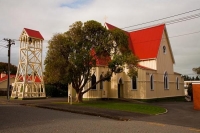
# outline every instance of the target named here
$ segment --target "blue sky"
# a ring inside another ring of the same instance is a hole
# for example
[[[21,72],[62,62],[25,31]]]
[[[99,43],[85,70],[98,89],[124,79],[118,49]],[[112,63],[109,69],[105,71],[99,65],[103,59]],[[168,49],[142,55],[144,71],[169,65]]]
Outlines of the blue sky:
[[[79,8],[86,5],[91,3],[93,1],[91,0],[74,0],[69,2],[63,3],[59,6],[63,7],[74,8]]]
[[[0,0],[0,62],[7,62],[7,48],[1,46],[1,45],[6,46],[6,42],[1,41],[4,38],[19,39],[21,33],[24,27],[40,31],[46,41],[44,41],[43,60],[44,60],[47,51],[48,41],[55,33],[62,33],[68,30],[70,25],[76,21],[80,21],[84,22],[88,20],[95,20],[103,24],[105,21],[105,16],[107,17],[106,22],[107,22],[121,28],[146,22],[166,17],[200,8],[200,0],[151,0],[107,0],[105,1],[99,0],[33,0],[35,1],[19,0],[15,1],[11,0]],[[200,17],[195,19],[189,20],[173,24],[167,26],[168,35],[171,37],[184,34],[188,34],[188,35],[178,37],[170,38],[170,41],[175,60],[174,70],[179,73],[194,76],[196,75],[192,70],[192,68],[200,66],[200,33],[190,34],[191,33],[200,31]],[[134,27],[127,28],[123,30],[131,30],[155,24],[161,23],[189,15],[200,14],[200,10],[181,16],[154,22]],[[19,41],[15,41],[16,44],[11,47],[11,63],[18,66],[19,52]]]

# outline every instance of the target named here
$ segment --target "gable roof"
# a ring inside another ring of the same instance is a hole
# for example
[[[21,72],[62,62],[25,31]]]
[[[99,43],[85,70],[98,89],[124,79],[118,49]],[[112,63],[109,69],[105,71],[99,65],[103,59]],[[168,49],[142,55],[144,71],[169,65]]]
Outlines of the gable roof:
[[[164,30],[165,25],[164,24],[156,26],[136,31],[131,32],[129,33],[131,41],[131,45],[130,43],[133,52],[140,60],[145,59],[152,59],[157,58],[157,56],[161,41]]]
[[[33,81],[37,82],[41,82],[41,80],[39,76],[35,76],[35,78],[34,80],[32,76],[28,77],[30,76],[26,76],[26,79],[29,81],[35,80]],[[0,83],[4,81],[7,81],[8,77],[8,75],[6,75],[6,76],[2,78],[0,76]],[[10,79],[13,78],[17,77],[15,76],[17,75],[10,75]],[[23,81],[23,77],[21,75],[19,78],[20,81]]]
[[[118,28],[108,23],[105,23],[105,27],[106,25],[109,30],[114,30],[112,29]]]
[[[29,35],[27,36],[39,39],[44,40],[44,39],[40,33],[39,31],[34,30],[26,28],[24,28],[24,31]]]
[[[162,25],[159,25],[143,29],[135,31],[129,32],[125,32],[129,37],[129,46],[133,53],[133,54],[137,56],[140,60],[153,59],[157,58],[157,56],[159,48],[162,38],[162,36],[165,30],[165,24],[160,24]],[[110,24],[106,23],[105,23],[108,29],[113,30],[111,29],[118,28]]]
[[[8,79],[8,75],[5,76],[1,78],[0,76],[0,83],[7,80]],[[10,79],[13,78],[15,78],[15,75],[10,75]]]

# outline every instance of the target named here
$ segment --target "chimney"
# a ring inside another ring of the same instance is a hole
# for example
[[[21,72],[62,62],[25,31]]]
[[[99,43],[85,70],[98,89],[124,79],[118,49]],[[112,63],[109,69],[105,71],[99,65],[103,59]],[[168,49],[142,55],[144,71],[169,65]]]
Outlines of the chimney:
[[[5,77],[6,75],[6,73],[4,72],[1,73],[1,78]]]

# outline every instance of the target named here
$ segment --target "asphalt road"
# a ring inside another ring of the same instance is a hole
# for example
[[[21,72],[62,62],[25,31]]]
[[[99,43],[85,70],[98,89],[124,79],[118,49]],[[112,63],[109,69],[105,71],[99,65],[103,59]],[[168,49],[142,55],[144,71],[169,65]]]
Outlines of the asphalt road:
[[[157,122],[151,122],[135,120],[129,121],[119,121],[98,117],[85,115],[77,114],[66,112],[44,109],[33,107],[24,106],[16,105],[0,105],[0,133],[80,133],[78,132],[85,133],[98,133],[102,132],[107,133],[155,133],[159,132],[166,133],[195,133],[200,132],[200,130],[198,129],[180,126],[156,123]]]

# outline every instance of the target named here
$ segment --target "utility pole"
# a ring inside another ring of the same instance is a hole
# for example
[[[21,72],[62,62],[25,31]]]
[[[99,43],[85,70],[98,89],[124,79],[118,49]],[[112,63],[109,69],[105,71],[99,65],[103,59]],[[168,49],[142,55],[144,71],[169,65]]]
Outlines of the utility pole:
[[[8,50],[8,74],[7,87],[7,99],[9,102],[10,96],[9,98],[10,84],[10,53],[11,45],[14,45],[15,44],[14,40],[4,38],[4,40],[8,42],[8,46],[7,44]]]

